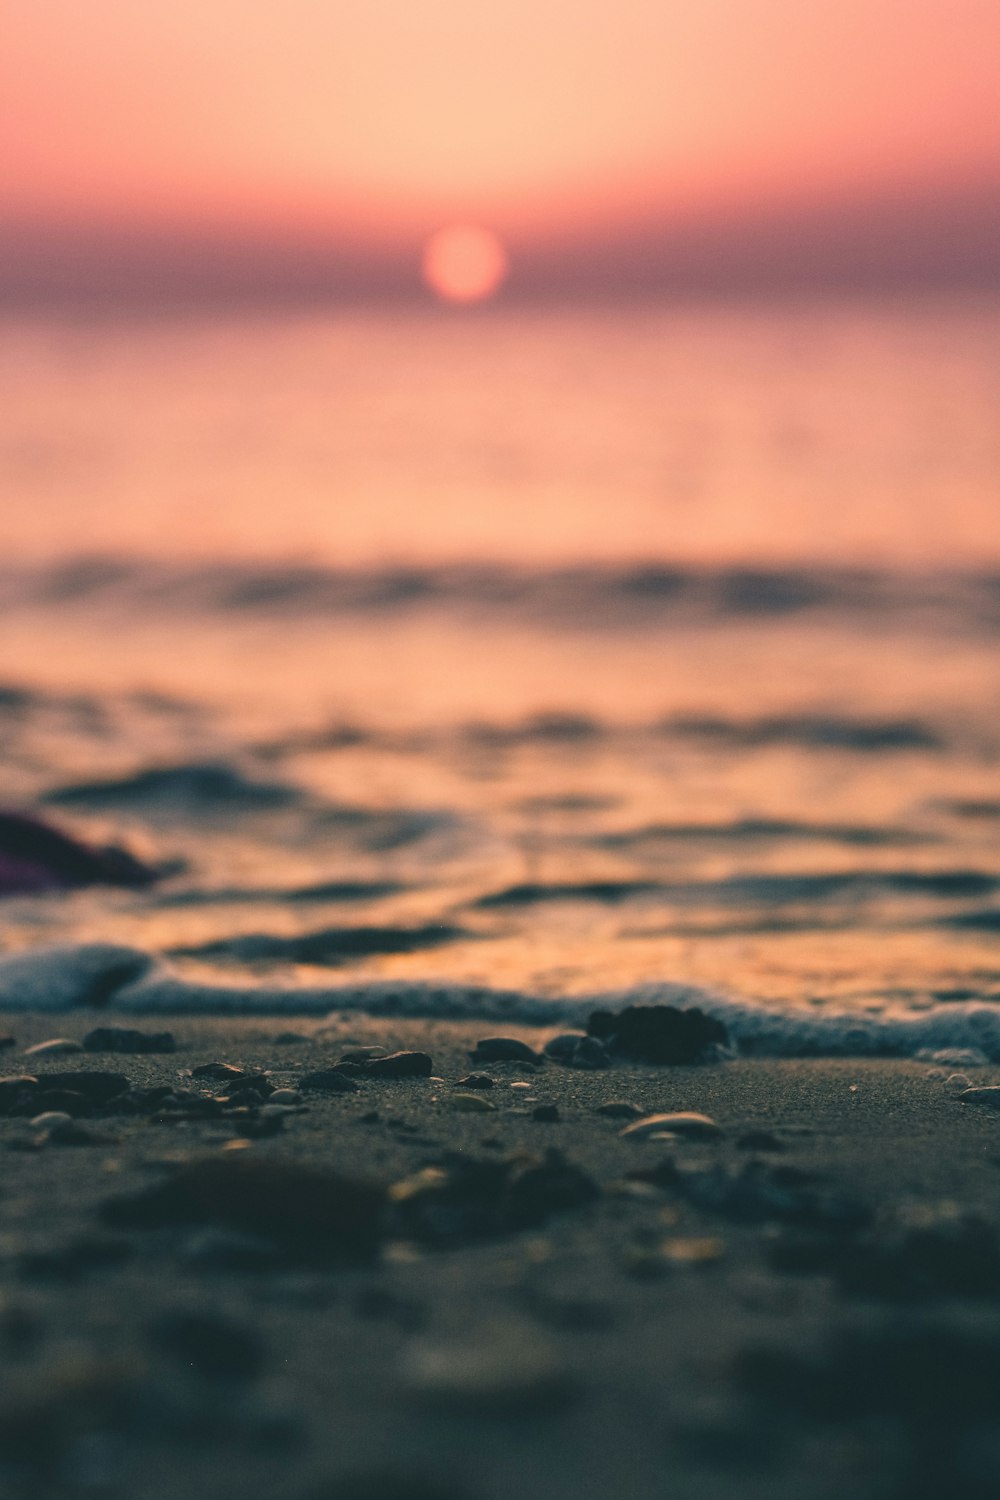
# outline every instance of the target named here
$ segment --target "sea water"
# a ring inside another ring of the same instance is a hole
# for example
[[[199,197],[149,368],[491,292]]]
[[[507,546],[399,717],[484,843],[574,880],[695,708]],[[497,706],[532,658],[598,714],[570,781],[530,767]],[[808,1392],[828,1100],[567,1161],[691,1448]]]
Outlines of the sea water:
[[[83,837],[126,844],[165,872],[155,888],[8,898],[0,904],[0,999],[6,1004],[86,1001],[107,943],[134,955],[102,993],[111,1007],[403,1011],[579,1021],[595,997],[692,998],[725,1015],[745,1050],[909,1051],[957,1045],[1000,1057],[1000,665],[1000,301],[976,300],[471,312],[372,311],[132,318],[8,318],[0,331],[0,803],[37,810]]]

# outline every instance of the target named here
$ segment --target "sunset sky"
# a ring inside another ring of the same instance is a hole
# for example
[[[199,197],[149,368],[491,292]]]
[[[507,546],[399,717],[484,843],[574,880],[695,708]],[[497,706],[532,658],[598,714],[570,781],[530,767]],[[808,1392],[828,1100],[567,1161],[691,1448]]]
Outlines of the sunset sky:
[[[413,285],[427,236],[451,222],[484,224],[498,233],[512,255],[510,286],[599,285],[707,273],[721,279],[784,274],[791,242],[821,279],[847,269],[981,282],[997,277],[1000,126],[996,97],[1000,5],[991,0],[620,0],[283,0],[11,0],[4,15],[0,73],[0,291],[15,299],[117,284],[139,290],[230,282],[243,288],[388,289]]]

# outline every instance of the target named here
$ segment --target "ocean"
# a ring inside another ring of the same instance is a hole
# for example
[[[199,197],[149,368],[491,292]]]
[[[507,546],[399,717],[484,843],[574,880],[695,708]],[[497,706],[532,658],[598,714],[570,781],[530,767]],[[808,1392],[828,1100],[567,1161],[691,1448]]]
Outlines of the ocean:
[[[744,1052],[898,1052],[1000,1058],[1000,663],[1000,301],[979,299],[618,308],[61,318],[7,318],[0,339],[0,805],[34,811],[88,841],[122,843],[163,872],[155,886],[10,896],[0,902],[0,997],[7,1006],[93,1001],[95,972],[136,955],[100,993],[109,1008],[407,1012],[577,1023],[600,998],[687,999],[723,1015]]]

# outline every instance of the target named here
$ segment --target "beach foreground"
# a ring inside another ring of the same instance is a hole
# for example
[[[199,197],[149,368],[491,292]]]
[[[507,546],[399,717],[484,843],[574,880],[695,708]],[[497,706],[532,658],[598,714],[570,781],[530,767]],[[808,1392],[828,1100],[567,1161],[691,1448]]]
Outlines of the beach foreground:
[[[107,1019],[82,1012],[0,1017],[5,1076],[34,1075],[38,1085],[0,1085],[2,1157],[0,1491],[15,1497],[88,1496],[407,1500],[593,1497],[864,1497],[910,1500],[948,1488],[967,1496],[991,1495],[1000,1451],[1000,1239],[997,1234],[1000,1117],[984,1097],[961,1099],[963,1066],[880,1060],[738,1060],[684,1068],[620,1062],[596,1070],[469,1056],[489,1024],[332,1018],[159,1017],[141,1030],[172,1033],[176,1051],[23,1052],[58,1035],[77,1042]],[[428,1053],[431,1076],[379,1077],[358,1048]],[[719,1128],[693,1120],[623,1135],[640,1117],[674,1110],[704,1114]],[[1000,1085],[1000,1067],[974,1067],[967,1084]],[[556,1033],[521,1027],[513,1034],[538,1049]],[[329,1077],[346,1052],[354,1064]]]

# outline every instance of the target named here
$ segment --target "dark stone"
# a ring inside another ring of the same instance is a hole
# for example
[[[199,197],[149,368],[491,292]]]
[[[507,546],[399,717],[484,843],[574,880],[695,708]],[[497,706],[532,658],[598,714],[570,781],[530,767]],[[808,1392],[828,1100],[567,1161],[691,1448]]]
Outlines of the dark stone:
[[[353,1078],[338,1069],[323,1069],[303,1076],[297,1083],[300,1090],[330,1093],[352,1093],[358,1091],[358,1085]]]
[[[144,1053],[173,1053],[176,1049],[175,1039],[171,1033],[147,1033],[133,1029],[117,1027],[101,1027],[91,1031],[83,1038],[83,1049],[88,1052],[105,1052],[139,1054]]]
[[[125,1075],[116,1072],[75,1070],[40,1074],[38,1078],[40,1089],[47,1094],[54,1091],[67,1091],[82,1096],[89,1106],[100,1107],[125,1094],[129,1087],[129,1081]],[[47,1104],[47,1108],[58,1107]]]
[[[184,1165],[167,1180],[129,1196],[111,1200],[104,1205],[103,1216],[108,1223],[126,1228],[154,1228],[175,1225],[221,1225],[260,1236],[280,1244],[290,1258],[312,1261],[355,1261],[368,1259],[375,1251],[383,1233],[384,1194],[378,1186],[322,1168],[306,1166],[288,1158],[259,1158],[245,1151],[207,1157]]]
[[[542,1160],[513,1157],[497,1161],[472,1160],[461,1155],[448,1156],[441,1168],[431,1168],[396,1186],[392,1193],[400,1234],[428,1243],[443,1245],[474,1239],[498,1237],[543,1224],[551,1215],[579,1208],[595,1199],[600,1193],[592,1179],[557,1151],[550,1149]]]
[[[556,1062],[564,1066],[594,1070],[609,1067],[611,1059],[604,1044],[595,1037],[565,1033],[550,1040],[544,1049],[546,1055]]]
[[[534,1120],[541,1122],[557,1122],[560,1118],[558,1107],[553,1104],[540,1104],[532,1109],[531,1115]]]
[[[247,1070],[230,1064],[219,1062],[212,1062],[198,1066],[191,1070],[191,1077],[197,1079],[205,1079],[232,1082],[239,1080],[245,1080],[253,1076]]]
[[[853,1233],[869,1225],[872,1215],[868,1206],[852,1196],[828,1187],[814,1175],[791,1165],[774,1165],[755,1158],[733,1166],[719,1162],[707,1168],[682,1168],[669,1156],[654,1167],[630,1173],[631,1177],[673,1189],[702,1209],[733,1220],[754,1223],[772,1221],[838,1233]]]
[[[496,1082],[490,1075],[479,1073],[472,1073],[456,1081],[456,1087],[484,1090],[493,1088]]]
[[[521,1040],[509,1037],[492,1037],[478,1040],[470,1055],[474,1062],[510,1061],[531,1063],[537,1065],[544,1061],[544,1057]]]
[[[669,1006],[630,1006],[618,1013],[595,1010],[588,1019],[588,1033],[602,1041],[610,1053],[653,1064],[692,1064],[711,1060],[717,1048],[727,1046],[728,1034],[724,1025],[696,1008],[682,1010]]]
[[[433,1072],[433,1060],[428,1054],[417,1051],[401,1051],[385,1057],[372,1059],[367,1065],[365,1070],[367,1075],[382,1078],[399,1079],[431,1076]]]
[[[36,817],[12,811],[0,811],[0,895],[29,894],[98,884],[141,888],[158,879],[157,872],[119,848],[90,846]]]
[[[259,1375],[264,1365],[264,1351],[255,1333],[230,1320],[211,1313],[180,1311],[163,1315],[154,1322],[149,1331],[149,1339],[153,1348],[174,1358],[203,1377],[239,1381],[251,1381]]]

